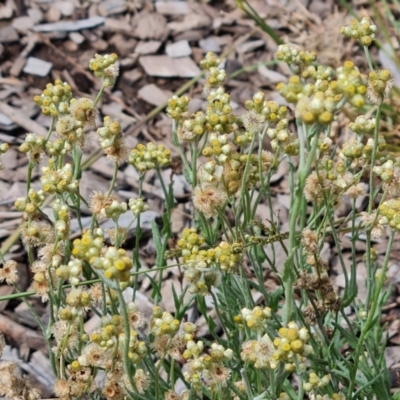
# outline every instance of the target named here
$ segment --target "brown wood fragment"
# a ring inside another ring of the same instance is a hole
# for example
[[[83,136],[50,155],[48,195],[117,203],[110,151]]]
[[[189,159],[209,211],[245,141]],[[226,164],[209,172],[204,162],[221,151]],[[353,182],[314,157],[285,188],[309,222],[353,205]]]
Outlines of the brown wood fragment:
[[[16,109],[1,101],[0,106],[0,112],[4,114],[11,120],[15,123],[29,132],[33,132],[39,135],[45,136],[47,134],[47,130],[44,127],[25,115],[20,109]]]
[[[31,349],[40,350],[46,349],[46,344],[45,340],[41,334],[37,332],[27,328],[15,322],[11,319],[5,316],[0,314],[0,329],[5,335],[10,337],[14,341],[19,344],[26,343]]]

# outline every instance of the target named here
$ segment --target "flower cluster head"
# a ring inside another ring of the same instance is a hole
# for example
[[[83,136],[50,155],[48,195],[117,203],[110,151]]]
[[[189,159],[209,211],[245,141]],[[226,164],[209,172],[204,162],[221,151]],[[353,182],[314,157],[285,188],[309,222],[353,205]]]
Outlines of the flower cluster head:
[[[203,214],[206,218],[210,218],[215,217],[218,213],[218,209],[222,209],[227,199],[227,195],[226,191],[223,187],[220,182],[215,183],[213,182],[205,182],[198,185],[193,189],[192,196],[193,203],[196,209]]]
[[[349,124],[349,128],[355,133],[359,135],[370,134],[374,133],[376,122],[374,118],[369,119],[365,118],[366,117],[362,115],[357,117],[355,121]]]
[[[56,117],[63,114],[67,114],[69,111],[69,103],[72,97],[72,90],[71,86],[67,83],[57,79],[54,83],[54,85],[50,83],[46,85],[46,87],[40,96],[38,95],[34,97],[35,103],[41,108],[43,115],[50,115]]]
[[[60,265],[56,270],[56,275],[60,278],[64,280],[69,280],[70,284],[74,286],[78,285],[80,281],[80,277],[82,273],[82,267],[83,269],[82,261],[79,259],[75,258],[71,260],[70,260],[67,265]]]
[[[273,357],[276,361],[282,361],[290,364],[294,363],[296,357],[306,357],[310,354],[312,350],[311,346],[307,344],[309,337],[308,331],[305,327],[301,328],[294,322],[290,322],[287,327],[288,328],[283,327],[279,329],[279,337],[275,338],[273,342],[275,349]]]
[[[392,88],[394,84],[394,80],[393,80],[390,72],[384,69],[384,70],[375,71],[371,71],[368,76],[368,92],[367,92],[369,100],[374,104],[380,104],[383,100],[385,98],[389,97]]]
[[[257,306],[251,310],[244,308],[241,311],[241,315],[235,316],[234,320],[236,324],[242,325],[246,325],[249,329],[257,331],[266,331],[267,323],[270,319],[272,315],[272,310],[268,307],[263,307]]]
[[[67,204],[62,204],[60,200],[56,200],[52,205],[53,212],[56,220],[54,225],[56,237],[62,240],[66,240],[69,238],[70,230],[70,219],[69,208]]]
[[[105,116],[103,122],[103,127],[101,127],[96,131],[99,136],[99,142],[101,147],[109,160],[115,163],[118,163],[125,160],[127,156],[127,153],[123,138],[122,128],[119,122],[112,120],[109,116]]]
[[[271,147],[275,150],[281,148],[286,154],[293,155],[297,155],[299,150],[299,144],[298,140],[294,134],[289,131],[289,118],[283,118],[276,124],[275,128],[268,128],[267,133],[271,140]]]
[[[33,133],[28,133],[25,138],[25,142],[20,145],[19,150],[24,153],[28,154],[28,159],[32,162],[37,163],[41,162],[44,156],[45,138],[37,135]]]
[[[194,390],[200,390],[201,388],[202,382],[206,383],[212,392],[226,385],[226,381],[229,379],[231,372],[229,368],[225,366],[223,362],[231,361],[234,352],[230,349],[226,349],[221,345],[214,343],[212,344],[208,355],[205,351],[205,347],[203,341],[188,340],[186,344],[186,349],[183,354],[183,358],[187,360],[187,369],[184,373],[185,380],[191,384]]]
[[[180,325],[180,321],[172,316],[169,312],[163,312],[161,308],[156,305],[153,309],[152,317],[150,325],[150,332],[155,336],[168,335],[172,337],[178,332]]]
[[[260,91],[253,95],[252,99],[246,100],[244,105],[247,110],[251,111],[256,114],[259,114],[264,117],[264,121],[252,121],[251,116],[242,116],[242,121],[246,129],[253,132],[252,125],[256,122],[260,122],[260,123],[268,121],[269,122],[275,122],[281,119],[286,117],[287,113],[287,106],[280,106],[278,102],[274,101],[269,101],[265,100],[265,92]]]
[[[232,133],[234,129],[233,125],[236,121],[236,116],[232,112],[232,108],[230,104],[230,95],[226,93],[224,88],[221,86],[216,89],[211,91],[207,97],[208,105],[206,111],[206,120],[205,129],[210,132],[219,132],[220,134],[227,133],[227,134]]]
[[[118,58],[117,54],[114,53],[110,54],[102,55],[96,54],[89,62],[89,69],[93,71],[95,76],[103,79],[104,86],[109,87],[114,85],[119,73],[119,69],[117,63]]]
[[[143,173],[149,170],[156,168],[160,168],[169,166],[172,162],[171,155],[170,151],[160,144],[158,145],[150,142],[145,146],[139,143],[136,148],[132,150],[129,156],[129,163],[136,168],[139,172]]]
[[[311,391],[316,389],[325,387],[325,386],[329,385],[330,381],[330,375],[324,375],[321,379],[318,375],[313,372],[309,374],[309,377],[308,382],[303,382],[303,387],[305,392],[311,392]]]
[[[50,145],[50,149],[56,148],[58,153],[65,149],[71,148],[72,144],[82,147],[84,143],[84,135],[83,122],[76,120],[72,115],[68,114],[69,115],[63,115],[58,118],[56,125],[56,134],[61,138],[60,143],[55,143],[52,145]],[[67,143],[63,147],[63,142]],[[57,153],[53,154],[49,153],[52,155],[57,155]]]
[[[63,166],[62,168],[57,170],[54,161],[50,159],[47,167],[42,167],[43,174],[40,179],[42,186],[43,192],[52,194],[55,193],[61,194],[64,193],[73,193],[77,191],[78,185],[78,181],[73,178],[73,174],[72,165],[68,163]]]
[[[221,241],[218,246],[214,248],[214,252],[215,262],[218,263],[222,271],[229,272],[235,271],[240,264],[242,259],[244,250],[241,244],[236,242],[231,244],[224,241]]]
[[[266,334],[257,340],[251,340],[247,341],[242,344],[241,358],[243,362],[248,362],[254,365],[255,368],[260,369],[276,369],[279,363],[273,358],[275,350],[274,345],[267,333]]]
[[[133,198],[129,199],[129,207],[132,212],[135,216],[138,216],[143,213],[149,210],[149,206],[146,204],[145,203],[142,198]]]
[[[293,47],[286,44],[278,46],[277,52],[275,53],[275,57],[278,61],[282,61],[286,63],[297,73],[301,70],[315,62],[317,58],[316,52],[300,51]]]
[[[91,263],[95,262],[100,255],[101,251],[104,246],[104,232],[99,228],[94,230],[93,236],[89,230],[84,233],[81,239],[78,238],[73,241],[72,255],[79,260],[83,260],[88,261],[91,265]]]
[[[128,282],[131,276],[130,271],[133,266],[131,258],[126,255],[126,251],[123,249],[119,249],[115,247],[107,247],[105,251],[100,255],[102,256],[96,258],[91,264],[95,269],[100,269],[104,271],[104,275],[107,279],[111,279],[116,280],[120,282]]]
[[[329,125],[333,121],[337,106],[339,100],[337,96],[333,96],[329,95],[329,93],[321,91],[317,91],[311,98],[303,97],[298,101],[297,105],[296,110],[298,117],[302,119],[305,124],[310,125],[316,122],[322,125]]]
[[[377,28],[368,17],[363,17],[359,22],[355,19],[352,20],[350,25],[344,26],[341,27],[340,31],[345,37],[354,39],[359,41],[363,46],[367,47],[371,45],[376,36]]]
[[[17,262],[13,260],[7,260],[0,269],[0,282],[6,281],[7,285],[12,285],[18,282],[19,280],[17,265]]]
[[[28,198],[23,197],[19,198],[15,201],[15,206],[18,211],[25,212],[30,216],[34,216],[38,209],[43,203],[45,199],[44,192],[43,190],[35,191],[32,187],[28,193]]]
[[[212,52],[207,52],[205,59],[201,60],[200,66],[203,70],[207,70],[209,73],[206,79],[205,90],[209,90],[210,88],[214,88],[222,85],[226,78],[226,73],[224,69],[218,67],[221,63],[221,59],[217,58]]]
[[[379,206],[379,222],[381,225],[388,226],[393,229],[400,231],[400,198],[396,198],[392,199],[386,201]]]
[[[179,97],[175,95],[168,100],[168,105],[166,111],[172,119],[179,119],[182,115],[183,113],[187,112],[190,99],[188,96],[184,95],[180,97]]]
[[[355,65],[353,61],[345,61],[343,65],[336,70],[337,76],[337,80],[331,83],[332,93],[339,94],[345,96],[353,106],[358,107],[362,107],[364,104],[364,97],[367,91],[367,82],[366,78]]]
[[[70,106],[70,113],[74,120],[78,121],[83,127],[94,128],[96,125],[96,119],[98,112],[97,108],[96,108],[92,99],[84,97],[76,99],[71,99]]]
[[[179,140],[182,142],[193,142],[196,138],[201,136],[202,134],[206,132],[206,125],[207,123],[205,114],[201,111],[199,111],[195,114],[189,115],[187,119],[185,119],[179,127],[177,132]]]
[[[38,389],[32,388],[27,375],[22,375],[21,371],[18,366],[16,362],[10,361],[2,361],[0,364],[0,396],[4,397],[8,399],[17,399],[38,400],[42,398],[40,391]]]

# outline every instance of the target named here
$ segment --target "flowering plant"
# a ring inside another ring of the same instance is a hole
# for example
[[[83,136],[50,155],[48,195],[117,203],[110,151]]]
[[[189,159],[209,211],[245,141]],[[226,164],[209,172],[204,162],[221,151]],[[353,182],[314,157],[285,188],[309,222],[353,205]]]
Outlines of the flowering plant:
[[[368,51],[377,29],[367,17],[341,29],[344,35],[360,41],[367,54],[370,72],[365,76],[351,60],[336,69],[318,64],[316,54],[280,44],[275,57],[288,64],[294,75],[276,87],[286,104],[268,100],[262,91],[245,102],[246,113],[236,116],[224,84],[227,75],[221,65],[222,60],[209,52],[200,65],[207,72],[203,90],[208,102],[205,111],[188,112],[189,96],[172,96],[166,110],[173,122],[172,141],[182,159],[185,179],[192,187],[192,223],[175,239],[170,225],[174,206],[173,185],[165,181],[161,170],[172,165],[171,151],[157,143],[140,144],[128,152],[120,123],[106,115],[97,131],[100,147],[115,169],[108,192],[95,192],[89,200],[81,196],[82,152],[87,130],[96,127],[97,106],[104,89],[114,84],[118,74],[117,55],[94,56],[88,67],[104,82],[96,99],[73,98],[70,85],[58,80],[34,99],[52,122],[46,138],[29,132],[20,148],[29,158],[26,196],[15,201],[15,207],[25,215],[21,238],[26,246],[33,275],[32,290],[50,305],[50,322],[46,328],[32,309],[48,344],[51,364],[57,378],[53,391],[58,398],[157,399],[305,399],[322,400],[390,398],[390,387],[384,359],[383,333],[378,321],[387,296],[384,285],[395,232],[400,229],[400,161],[385,150],[385,141],[379,130],[382,107],[393,84],[388,70],[373,71]],[[150,208],[141,192],[145,176],[152,169],[160,180],[166,207],[161,231],[154,221],[152,228],[157,255],[154,269],[159,275],[152,278],[154,305],[151,316],[145,316],[137,303],[138,275],[147,273],[139,258],[141,215]],[[289,222],[285,228],[271,193],[271,180],[280,165],[288,164],[290,193]],[[183,269],[184,285],[182,292],[172,291],[176,309],[173,314],[160,308],[163,271],[177,265]],[[123,203],[113,192],[119,167],[126,161],[138,171],[138,197]],[[0,386],[2,396],[37,399],[41,397],[15,370],[15,365],[2,363],[0,368],[14,382],[10,387]],[[371,101],[375,117],[360,115],[349,125],[349,139],[343,143],[334,133],[332,125],[345,107],[364,108]],[[334,243],[345,280],[344,291],[340,294],[331,282],[328,263],[322,251],[328,237]],[[368,275],[365,301],[358,299],[357,267],[360,261],[354,245],[362,231],[366,235],[366,250],[363,259]],[[17,263],[2,254],[1,280],[18,289]],[[120,216],[130,212],[136,226],[133,250],[126,242],[129,229],[119,226]],[[353,245],[350,270],[346,266],[340,240],[342,232],[350,232]],[[374,240],[384,237],[390,228],[386,258],[381,263],[373,248]],[[202,315],[209,330],[201,335],[197,325],[187,319],[191,308]],[[31,187],[32,169],[43,161],[40,191]],[[89,313],[99,316],[99,326],[91,333],[83,325]],[[92,216],[90,226],[83,228],[80,205],[89,206]],[[81,236],[71,239],[71,217],[77,218]],[[276,290],[269,290],[265,284],[266,271],[277,282]],[[101,219],[111,219],[115,227],[108,232],[100,226]],[[270,213],[258,219],[260,204],[266,204]],[[44,204],[51,204],[53,215],[48,217],[43,210]],[[366,207],[356,200],[368,194]],[[354,318],[348,317],[348,306],[356,312]],[[281,265],[278,255],[283,253],[285,261]],[[0,153],[7,151],[7,144],[2,144]]]

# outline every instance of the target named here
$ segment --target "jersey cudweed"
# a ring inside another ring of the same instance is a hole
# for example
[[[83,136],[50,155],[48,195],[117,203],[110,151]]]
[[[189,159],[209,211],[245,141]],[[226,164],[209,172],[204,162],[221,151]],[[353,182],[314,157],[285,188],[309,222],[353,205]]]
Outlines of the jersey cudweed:
[[[58,79],[33,100],[52,121],[46,138],[29,132],[19,150],[29,158],[26,195],[16,200],[15,208],[23,213],[22,235],[32,273],[31,289],[44,301],[50,301],[48,329],[36,316],[49,347],[49,356],[56,379],[53,390],[59,398],[154,399],[238,399],[323,400],[390,398],[383,347],[375,347],[384,335],[378,323],[386,295],[384,286],[390,256],[380,259],[372,245],[390,229],[387,255],[392,250],[394,233],[400,229],[400,162],[388,151],[380,127],[382,108],[394,84],[387,70],[371,70],[366,75],[350,59],[337,68],[320,65],[316,53],[281,44],[276,53],[277,60],[288,63],[293,75],[276,87],[287,104],[281,104],[259,91],[243,103],[244,113],[235,112],[229,92],[222,86],[227,78],[223,60],[208,52],[200,65],[205,74],[203,92],[207,101],[204,111],[189,112],[190,96],[172,96],[165,110],[173,120],[172,142],[182,159],[183,175],[192,186],[189,219],[182,232],[175,234],[171,228],[174,208],[173,184],[179,169],[167,143],[140,143],[131,151],[125,146],[122,125],[108,115],[98,118],[98,103],[105,89],[114,85],[118,77],[118,58],[116,54],[94,55],[88,67],[103,83],[96,98],[74,98],[69,84]],[[95,192],[85,200],[79,185],[84,170],[81,157],[89,130],[96,131],[100,149],[115,168],[108,190]],[[152,243],[155,249],[154,265],[144,268],[142,249],[144,212],[153,204],[142,183],[158,176],[165,202],[162,218],[151,222]],[[126,161],[138,171],[138,194],[123,202],[114,191],[119,167]],[[287,171],[289,186],[288,224],[284,223],[272,194],[275,171],[281,166]],[[376,26],[366,17],[340,29],[345,36],[359,41],[366,51],[376,37]],[[9,364],[0,363],[0,368],[20,389],[8,392],[1,381],[0,394],[10,398],[40,398]],[[334,244],[346,286],[339,290],[330,279],[330,264],[323,250],[326,242]],[[0,280],[19,289],[18,263],[0,254]],[[341,239],[349,233],[354,247],[362,230],[365,234],[365,255],[353,248],[348,268]],[[154,308],[147,313],[137,292],[142,273],[148,277]],[[332,127],[345,108],[346,115],[359,115],[348,123],[348,132],[339,139]],[[364,301],[358,298],[357,268],[363,262],[368,276]],[[175,268],[177,279],[169,292],[164,286],[168,268]],[[97,314],[100,322],[91,332],[85,324],[88,313]],[[35,167],[42,162],[39,190],[33,181]],[[121,215],[127,213],[133,221],[129,226],[120,227]],[[167,184],[160,170],[171,167],[170,180]],[[91,217],[87,225],[82,217],[82,204]],[[8,144],[1,144],[0,155],[7,151]],[[355,310],[354,318],[348,318],[348,309]],[[105,219],[113,228],[103,228]],[[49,216],[44,204],[51,204]]]

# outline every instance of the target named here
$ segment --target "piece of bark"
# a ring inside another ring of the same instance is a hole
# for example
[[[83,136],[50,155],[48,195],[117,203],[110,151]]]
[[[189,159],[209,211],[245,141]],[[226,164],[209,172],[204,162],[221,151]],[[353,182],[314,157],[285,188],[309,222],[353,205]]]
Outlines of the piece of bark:
[[[62,31],[67,32],[93,28],[100,25],[104,24],[105,18],[100,16],[92,17],[75,21],[61,21],[53,23],[44,24],[36,25],[33,28],[34,31],[39,32],[47,32]]]
[[[23,72],[28,74],[42,77],[46,77],[50,72],[53,66],[54,65],[50,62],[34,57],[29,57],[26,63],[23,68]]]
[[[162,43],[161,41],[152,40],[148,41],[139,41],[135,48],[135,53],[143,55],[156,54],[160,47],[161,47]]]
[[[169,31],[165,17],[160,14],[144,11],[135,16],[132,22],[133,27],[134,25],[133,35],[138,38],[144,40],[149,39],[160,40],[164,41],[168,37]]]
[[[167,45],[165,50],[167,55],[172,58],[178,58],[188,56],[192,55],[192,51],[188,41],[186,40],[182,40]]]
[[[0,113],[5,114],[8,118],[19,126],[24,128],[29,132],[33,132],[39,135],[46,136],[47,130],[33,120],[26,116],[20,109],[16,109],[1,101],[0,106]]]
[[[201,72],[199,68],[190,57],[185,57],[177,59],[173,59],[167,56],[144,56],[139,59],[139,62],[145,71],[149,76],[168,77],[172,77],[191,78],[198,75]]]
[[[32,349],[38,350],[42,350],[46,349],[46,344],[45,340],[41,334],[37,332],[27,328],[15,322],[11,319],[5,316],[0,314],[0,330],[7,336],[11,337],[13,341],[19,344],[25,343]]]
[[[157,1],[155,4],[156,11],[161,14],[168,15],[184,15],[190,13],[191,11],[190,5],[186,2],[178,1]]]
[[[159,88],[154,84],[149,84],[144,86],[138,91],[138,93],[139,97],[148,103],[153,105],[155,106],[159,106],[167,101],[172,96],[172,92],[168,93],[164,91]]]

